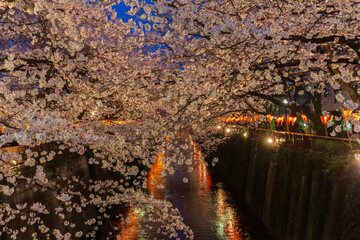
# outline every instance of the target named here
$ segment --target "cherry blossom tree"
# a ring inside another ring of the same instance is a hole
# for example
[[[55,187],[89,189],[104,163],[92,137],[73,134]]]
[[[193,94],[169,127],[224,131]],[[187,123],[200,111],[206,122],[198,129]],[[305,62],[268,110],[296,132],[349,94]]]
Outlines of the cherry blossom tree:
[[[108,212],[112,207],[121,206],[144,209],[147,214],[144,221],[161,223],[160,232],[172,237],[177,237],[180,229],[189,240],[193,238],[193,232],[182,223],[182,218],[169,202],[151,197],[146,193],[148,172],[160,153],[164,150],[163,143],[168,136],[168,151],[177,152],[176,156],[168,156],[163,175],[175,173],[171,163],[187,157],[177,150],[172,140],[179,138],[174,134],[181,130],[181,123],[173,117],[173,112],[179,111],[177,106],[178,94],[171,87],[171,79],[179,71],[178,67],[162,49],[154,48],[150,45],[152,36],[144,34],[143,26],[131,20],[125,23],[117,17],[112,7],[117,3],[112,1],[32,0],[7,0],[0,3],[0,27],[2,33],[0,39],[0,122],[1,126],[0,147],[20,145],[18,153],[4,148],[1,154],[0,173],[2,203],[0,221],[3,236],[7,238],[62,239],[95,238],[97,230],[113,216]],[[75,161],[84,162],[96,176],[85,176],[84,172],[61,173],[66,164],[72,166]],[[35,198],[28,200],[20,197],[23,190],[29,188]],[[129,221],[124,212],[115,215],[123,222]],[[83,218],[74,218],[74,212]],[[99,213],[94,216],[86,212]]]
[[[162,228],[168,236],[177,236],[177,230],[182,230],[189,239],[193,238],[193,232],[182,223],[179,213],[168,202],[153,198],[146,193],[148,172],[164,150],[163,142],[168,138],[163,176],[174,174],[174,165],[192,158],[184,152],[191,146],[191,141],[180,140],[184,135],[191,135],[195,141],[201,139],[202,147],[210,149],[222,140],[209,137],[215,133],[216,117],[229,114],[246,113],[267,114],[266,104],[270,103],[288,108],[295,112],[305,112],[296,102],[297,96],[308,96],[316,111],[307,113],[314,123],[323,112],[319,95],[328,87],[343,91],[345,96],[338,94],[337,99],[342,102],[348,96],[347,107],[354,111],[360,106],[359,79],[359,45],[357,21],[359,17],[360,5],[351,1],[246,1],[242,0],[208,1],[147,1],[127,0],[122,2],[131,8],[127,14],[135,16],[126,23],[117,17],[113,7],[117,2],[109,0],[88,1],[74,0],[2,0],[0,4],[0,26],[2,34],[0,38],[0,122],[2,131],[0,147],[17,144],[29,148],[21,154],[3,151],[0,167],[1,188],[3,200],[0,218],[3,234],[15,238],[23,234],[31,234],[35,239],[40,236],[70,239],[96,236],[96,231],[105,219],[111,218],[107,211],[114,206],[123,205],[145,208],[149,221],[157,221],[168,226]],[[55,172],[72,154],[83,155],[86,163],[102,174],[94,179],[78,175],[64,177]],[[15,201],[21,185],[39,192],[50,192],[52,197],[61,207],[45,201]],[[96,217],[84,215],[83,224],[93,229],[85,234],[72,219],[72,211],[83,213],[87,208],[102,214]],[[49,225],[48,215],[52,215],[62,223],[61,228],[54,228]],[[26,223],[27,227],[19,229],[10,224],[18,221]],[[288,105],[283,103],[282,98],[293,99]],[[18,167],[17,163],[23,163],[24,167]],[[129,218],[122,214],[123,221]]]
[[[131,12],[148,13],[147,18],[152,24],[153,31],[158,33],[158,44],[166,42],[166,46],[186,65],[189,72],[187,76],[209,86],[202,90],[212,89],[213,96],[218,96],[212,106],[219,104],[215,111],[222,113],[232,111],[253,110],[263,112],[264,100],[289,108],[296,112],[305,111],[295,101],[287,105],[282,104],[280,100],[296,90],[296,95],[306,95],[313,103],[316,111],[307,113],[314,122],[320,123],[319,117],[322,113],[321,103],[315,93],[321,94],[328,88],[344,91],[336,96],[337,100],[345,103],[354,111],[360,106],[359,83],[359,45],[357,21],[359,13],[359,4],[352,1],[255,1],[228,0],[230,1],[156,1],[144,6],[136,1],[131,1],[133,6]],[[350,102],[344,101],[347,97]]]

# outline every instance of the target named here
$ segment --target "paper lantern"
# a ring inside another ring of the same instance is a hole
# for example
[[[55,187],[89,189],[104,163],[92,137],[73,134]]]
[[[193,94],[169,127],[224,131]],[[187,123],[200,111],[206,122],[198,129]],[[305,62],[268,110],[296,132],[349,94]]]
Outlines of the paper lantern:
[[[358,115],[354,113],[353,114],[355,122],[356,121],[360,121],[360,115]]]
[[[280,123],[281,125],[284,121],[284,116],[281,116],[280,119]]]
[[[287,122],[289,125],[292,121],[292,117],[287,117]]]
[[[327,121],[327,116],[320,116],[322,122],[325,126],[326,127],[327,127],[327,123],[326,125]]]
[[[307,122],[307,118],[308,119],[306,115],[302,114],[301,116],[304,122]]]
[[[269,122],[271,123],[274,117],[275,116],[270,115],[272,114],[267,114],[266,116]]]
[[[344,110],[343,113],[346,118],[346,120],[348,120],[348,116],[351,115],[352,111],[348,110]]]

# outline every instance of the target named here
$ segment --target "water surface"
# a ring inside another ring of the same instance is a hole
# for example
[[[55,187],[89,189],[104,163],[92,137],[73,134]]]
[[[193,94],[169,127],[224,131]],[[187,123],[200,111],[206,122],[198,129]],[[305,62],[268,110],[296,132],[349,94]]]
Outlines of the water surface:
[[[148,185],[149,193],[158,199],[165,199],[171,202],[180,212],[184,219],[184,223],[192,229],[196,240],[262,240],[268,239],[261,236],[264,234],[257,233],[258,229],[248,226],[249,222],[249,217],[244,209],[236,205],[234,200],[221,181],[215,180],[215,176],[211,176],[211,171],[204,161],[199,160],[201,152],[194,147],[192,155],[194,162],[192,166],[194,170],[189,173],[188,170],[189,166],[178,166],[174,175],[170,177],[163,178],[160,176],[163,171],[163,160],[160,155],[150,172],[148,178]],[[136,234],[141,217],[141,209],[132,209],[131,219],[126,226],[122,227],[128,228],[121,237],[121,239],[168,239],[156,231],[156,230],[142,230],[140,234]],[[166,187],[161,190],[155,186],[160,183]],[[188,182],[184,184],[184,177],[187,178]],[[185,237],[180,235],[178,239],[185,239]],[[153,225],[153,229],[155,229],[159,226]],[[155,180],[156,184],[150,184]]]

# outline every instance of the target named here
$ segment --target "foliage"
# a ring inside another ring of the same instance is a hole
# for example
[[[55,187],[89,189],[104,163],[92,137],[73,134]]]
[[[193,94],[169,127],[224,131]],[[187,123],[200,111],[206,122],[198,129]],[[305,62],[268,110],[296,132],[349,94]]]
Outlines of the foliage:
[[[1,193],[9,199],[2,203],[0,223],[6,230],[3,234],[16,238],[23,234],[67,239],[85,237],[90,238],[96,235],[95,227],[88,233],[79,232],[75,223],[69,223],[70,214],[63,214],[53,203],[39,202],[12,202],[23,183],[36,192],[46,191],[46,196],[52,193],[54,200],[67,205],[61,211],[93,209],[101,213],[115,205],[127,204],[133,207],[144,207],[149,215],[149,220],[165,224],[164,233],[172,237],[178,237],[178,230],[182,230],[189,239],[193,238],[192,231],[182,223],[179,213],[167,202],[153,198],[140,189],[146,189],[148,172],[166,146],[163,176],[173,175],[179,163],[191,164],[192,159],[186,152],[194,146],[193,140],[201,141],[203,149],[210,150],[222,140],[208,137],[216,134],[217,116],[245,113],[265,115],[270,104],[290,109],[293,114],[306,113],[314,124],[321,124],[318,116],[329,114],[322,111],[321,94],[331,88],[340,92],[335,96],[347,109],[356,110],[360,104],[360,97],[357,88],[359,81],[359,44],[357,24],[360,12],[360,4],[348,1],[247,1],[243,0],[227,1],[167,1],[163,0],[149,1],[126,0],[122,2],[131,8],[127,13],[135,17],[126,22],[117,17],[113,7],[118,3],[111,0],[86,1],[82,0],[1,0],[0,5],[0,122],[1,126],[0,147],[16,143],[30,147],[24,154],[3,152],[0,165]],[[64,152],[85,155],[89,164],[98,166],[105,172],[99,179],[59,178],[59,183],[50,179],[46,169],[54,169],[48,164]],[[48,228],[45,215],[53,215],[64,227],[57,229]],[[296,103],[299,96],[305,96],[312,101],[314,112]],[[17,221],[22,221],[32,226],[19,231],[8,226]],[[38,151],[36,148],[50,143],[56,143],[57,148]],[[99,222],[93,217],[83,216],[90,227]],[[25,165],[22,171],[12,165],[14,161]],[[356,130],[360,130],[359,121],[352,120]],[[110,178],[115,175],[105,173],[115,172],[119,182]],[[290,99],[289,105],[283,102],[283,98]],[[75,191],[76,186],[81,186],[82,191]]]

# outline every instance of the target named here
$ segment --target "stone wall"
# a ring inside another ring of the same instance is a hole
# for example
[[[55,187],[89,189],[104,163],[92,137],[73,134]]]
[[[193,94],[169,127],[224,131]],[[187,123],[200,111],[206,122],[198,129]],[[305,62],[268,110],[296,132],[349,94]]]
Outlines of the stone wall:
[[[325,141],[322,145],[318,143],[316,149],[307,148],[303,146],[300,148],[288,141],[281,140],[277,141],[271,133],[253,131],[246,137],[240,134],[232,137],[229,141],[219,147],[218,152],[213,153],[220,158],[220,162],[217,166],[215,171],[225,176],[226,181],[240,198],[245,200],[253,213],[259,217],[278,240],[302,240],[307,239],[315,240],[360,239],[360,165],[355,161],[354,152],[349,150],[348,143],[341,141]],[[266,141],[270,135],[275,139],[271,144]]]

